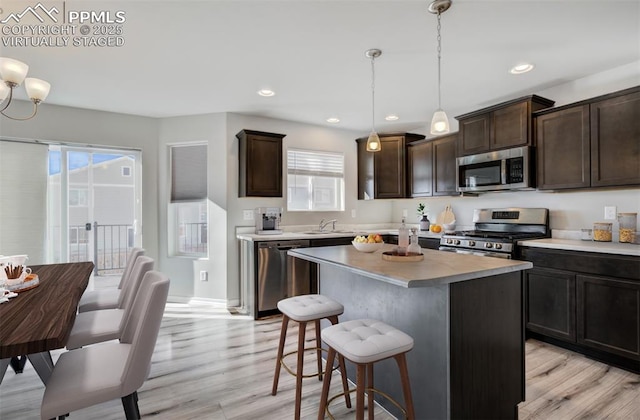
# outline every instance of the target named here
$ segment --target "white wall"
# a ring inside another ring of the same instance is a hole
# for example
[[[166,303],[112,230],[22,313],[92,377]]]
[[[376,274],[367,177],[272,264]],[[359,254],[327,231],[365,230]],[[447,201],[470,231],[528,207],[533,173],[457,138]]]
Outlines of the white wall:
[[[206,114],[206,115],[166,118],[160,121],[158,149],[158,203],[159,223],[159,259],[163,270],[172,280],[170,293],[172,297],[188,298],[192,297],[227,302],[227,247],[225,246],[227,234],[227,191],[226,168],[228,159],[226,139],[226,114]],[[181,143],[203,143],[208,144],[208,223],[209,257],[200,259],[170,256],[168,249],[168,214],[170,185],[169,146]],[[201,282],[198,275],[202,269],[209,273],[208,282]]]

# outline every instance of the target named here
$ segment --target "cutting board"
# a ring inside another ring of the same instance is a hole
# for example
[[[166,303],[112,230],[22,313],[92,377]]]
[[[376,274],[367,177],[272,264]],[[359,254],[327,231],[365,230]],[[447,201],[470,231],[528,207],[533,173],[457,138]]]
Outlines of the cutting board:
[[[455,221],[456,219],[455,215],[452,210],[451,205],[447,205],[443,211],[438,215],[436,219],[436,223],[440,225],[445,224],[449,224]]]

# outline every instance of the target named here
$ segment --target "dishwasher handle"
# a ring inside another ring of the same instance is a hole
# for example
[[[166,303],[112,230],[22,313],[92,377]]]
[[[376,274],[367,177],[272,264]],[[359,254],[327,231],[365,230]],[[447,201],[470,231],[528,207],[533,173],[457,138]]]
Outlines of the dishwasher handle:
[[[258,243],[258,248],[264,248],[282,250],[284,251],[296,248],[305,247],[309,247],[310,245],[309,241],[303,241],[272,241],[262,242]]]
[[[280,251],[287,251],[293,249],[299,248],[301,246],[285,246],[281,247],[277,247],[276,249]]]

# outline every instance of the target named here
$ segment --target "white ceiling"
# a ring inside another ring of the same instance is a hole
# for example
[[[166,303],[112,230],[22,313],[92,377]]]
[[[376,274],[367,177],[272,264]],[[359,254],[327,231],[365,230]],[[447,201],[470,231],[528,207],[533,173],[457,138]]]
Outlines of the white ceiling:
[[[154,117],[163,117],[222,112],[235,112],[324,125],[326,117],[337,116],[343,121],[337,126],[367,132],[371,125],[370,61],[363,55],[366,49],[379,48],[384,52],[376,62],[376,125],[379,130],[413,130],[427,125],[437,104],[436,17],[426,11],[430,1],[352,1],[348,0],[318,1],[65,1],[66,10],[123,10],[127,16],[123,26],[124,47],[0,47],[0,54],[27,62],[32,76],[51,81],[52,87],[47,103]],[[640,60],[640,1],[601,0],[597,1],[454,0],[451,8],[442,17],[443,50],[442,105],[451,117],[501,101],[533,93],[575,79]],[[536,64],[534,71],[517,77],[508,73],[509,67],[523,60]],[[25,4],[0,0],[3,14],[24,9]],[[259,97],[255,92],[266,86],[276,91],[274,98]],[[386,123],[383,116],[393,112],[401,116],[397,123]]]

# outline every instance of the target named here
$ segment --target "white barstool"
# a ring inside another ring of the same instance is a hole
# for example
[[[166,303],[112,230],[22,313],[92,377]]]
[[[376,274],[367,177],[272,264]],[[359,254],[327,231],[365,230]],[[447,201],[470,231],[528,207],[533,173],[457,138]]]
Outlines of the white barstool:
[[[328,327],[321,331],[322,340],[329,346],[327,358],[327,366],[331,365],[337,354],[356,364],[356,420],[364,420],[364,391],[368,396],[368,418],[372,420],[374,415],[373,393],[377,393],[383,396],[404,412],[406,418],[413,420],[415,416],[405,354],[413,348],[414,343],[413,338],[401,331],[380,321],[369,319],[349,321]],[[374,388],[373,369],[374,363],[391,357],[395,358],[398,365],[405,402],[404,408],[387,394]],[[333,418],[329,410],[329,405],[338,395],[328,400],[331,375],[325,375],[318,415],[319,420],[324,419],[325,411]]]
[[[278,308],[282,313],[283,317],[272,390],[272,395],[276,395],[278,386],[281,365],[285,370],[296,377],[295,420],[300,418],[302,378],[318,376],[321,381],[323,373],[322,366],[320,332],[320,320],[326,318],[334,325],[338,325],[338,315],[342,314],[344,310],[343,305],[325,296],[316,294],[291,297],[278,301]],[[298,345],[297,350],[283,355],[284,348],[289,320],[299,322]],[[316,350],[318,373],[303,375],[304,350]],[[304,349],[307,322],[315,322],[316,342],[316,347]],[[351,407],[350,398],[348,392],[347,378],[343,359],[340,355],[339,364],[347,407]],[[297,352],[297,366],[295,372],[286,365],[284,358]],[[333,361],[327,365],[325,377],[330,376],[333,369]]]

